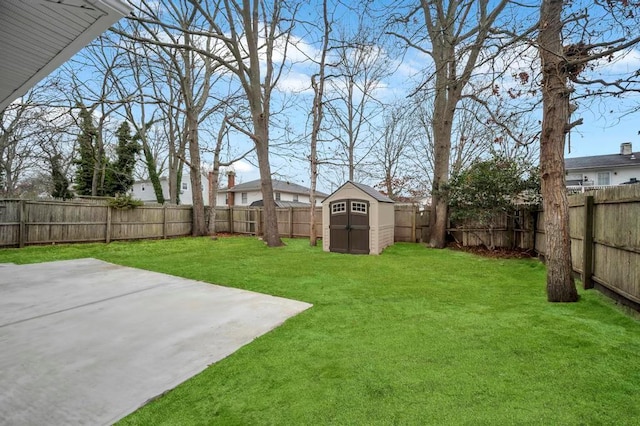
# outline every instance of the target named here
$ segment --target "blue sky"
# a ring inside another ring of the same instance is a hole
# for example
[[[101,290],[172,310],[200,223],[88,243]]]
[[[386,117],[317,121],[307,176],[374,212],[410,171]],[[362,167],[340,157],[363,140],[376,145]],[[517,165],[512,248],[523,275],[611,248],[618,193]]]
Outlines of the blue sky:
[[[636,151],[640,151],[640,123],[638,114],[621,114],[638,105],[638,97],[622,101],[615,98],[592,101],[590,105],[581,104],[575,116],[584,118],[584,124],[573,129],[571,136],[571,152],[565,151],[566,155],[572,157],[617,153],[621,142],[633,142]],[[317,42],[313,42],[308,33],[300,31],[295,34],[296,49],[288,50],[290,67],[283,77],[279,84],[282,94],[296,99],[297,105],[280,116],[274,116],[274,120],[281,121],[287,118],[294,131],[302,134],[308,128],[309,120],[308,116],[312,95],[309,89],[310,77],[316,70],[306,59],[307,56],[318,57]],[[402,99],[424,78],[424,69],[428,67],[430,60],[426,55],[411,50],[401,59],[388,52],[393,59],[394,74],[381,80],[376,96],[387,103]],[[300,158],[304,158],[304,148],[299,148],[295,159],[291,156],[272,156],[272,172],[276,173],[276,178],[287,179],[308,186],[308,163]],[[640,51],[631,51],[627,57],[617,59],[612,63],[605,63],[607,69],[597,70],[593,73],[607,76],[626,71],[640,69]],[[258,170],[247,161],[242,161],[235,165],[238,181],[244,182],[259,178]],[[535,73],[537,66],[537,58],[529,53],[523,56],[523,63],[508,66],[518,72],[518,66],[522,66]],[[347,11],[337,11],[342,23],[346,22],[347,28],[352,30],[355,24]],[[251,144],[245,137],[236,135],[234,141],[240,151]],[[332,188],[321,178],[319,189],[330,192]],[[274,129],[272,135],[274,140],[283,139],[282,133]],[[530,19],[535,19],[537,8],[529,8]],[[315,15],[313,11],[306,9],[302,11],[311,17]],[[211,161],[210,157],[205,154],[202,161]]]

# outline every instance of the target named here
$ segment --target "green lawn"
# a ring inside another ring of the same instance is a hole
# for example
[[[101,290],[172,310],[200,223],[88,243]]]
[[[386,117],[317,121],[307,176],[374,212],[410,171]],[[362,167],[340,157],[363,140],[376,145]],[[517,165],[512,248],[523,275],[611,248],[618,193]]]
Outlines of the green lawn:
[[[309,247],[307,240],[286,240],[287,246],[269,250],[258,239],[235,237],[212,241],[206,238],[26,248],[22,250],[0,250],[0,262],[36,262],[83,257],[93,257],[116,263],[311,302],[314,306],[123,420],[122,424],[245,424],[291,425],[306,424],[484,424],[607,425],[640,424],[640,322],[628,316],[597,291],[582,292],[579,304],[550,304],[545,301],[545,267],[536,260],[496,260],[448,250],[431,250],[414,244],[397,244],[378,256],[356,256],[335,254]]]

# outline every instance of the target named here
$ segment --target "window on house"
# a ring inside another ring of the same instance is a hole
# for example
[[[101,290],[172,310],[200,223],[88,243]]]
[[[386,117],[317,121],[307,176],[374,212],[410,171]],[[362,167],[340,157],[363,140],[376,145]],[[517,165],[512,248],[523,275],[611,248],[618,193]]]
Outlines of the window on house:
[[[351,212],[356,213],[361,213],[366,214],[367,212],[367,204],[362,202],[351,202]]]
[[[277,192],[275,194],[275,199],[276,201],[280,201],[281,199],[281,193]]]
[[[188,188],[188,184],[185,182],[182,183],[182,188],[183,190],[187,190]]]
[[[597,185],[610,185],[610,172],[599,172],[597,175]]]
[[[331,205],[331,213],[334,214],[345,213],[346,211],[346,202],[339,202]]]
[[[293,200],[294,202],[298,202],[299,201],[298,194],[294,194],[293,196]]]
[[[246,204],[248,203],[248,199],[247,194],[248,193],[244,192],[242,193],[241,194],[241,202],[242,204]]]

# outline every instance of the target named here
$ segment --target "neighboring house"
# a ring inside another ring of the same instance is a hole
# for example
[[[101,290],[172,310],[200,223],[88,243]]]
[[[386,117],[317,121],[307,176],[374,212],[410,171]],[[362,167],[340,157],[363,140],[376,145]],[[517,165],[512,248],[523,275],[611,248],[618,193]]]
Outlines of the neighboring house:
[[[640,183],[640,152],[633,152],[631,143],[627,142],[621,144],[620,153],[617,154],[570,158],[565,159],[566,179],[566,186],[571,191],[581,191],[625,184],[631,184]]]
[[[261,180],[256,180],[235,185],[235,173],[231,172],[228,175],[228,187],[219,190],[216,203],[219,206],[231,205],[236,206],[261,206],[263,201],[261,189]],[[276,180],[272,180],[274,194],[274,198],[278,207],[305,207],[310,205],[310,189],[306,187],[290,182]],[[316,190],[316,205],[320,206],[323,201],[329,195]]]
[[[156,203],[157,201],[153,185],[150,180],[147,180],[134,182],[131,191],[132,196],[134,199],[138,199],[146,203]],[[193,203],[192,189],[190,176],[188,172],[183,172],[182,179],[180,186],[180,195],[179,197],[180,205],[192,205]],[[209,204],[209,188],[207,176],[203,174],[202,179],[203,197],[205,206]],[[169,182],[167,177],[161,177],[160,181],[165,199],[169,201]]]
[[[58,0],[54,1],[14,0],[1,0],[0,5],[0,59],[0,111],[5,109],[11,102],[23,95],[32,87],[96,38],[122,17],[128,14],[132,8],[123,0]]]

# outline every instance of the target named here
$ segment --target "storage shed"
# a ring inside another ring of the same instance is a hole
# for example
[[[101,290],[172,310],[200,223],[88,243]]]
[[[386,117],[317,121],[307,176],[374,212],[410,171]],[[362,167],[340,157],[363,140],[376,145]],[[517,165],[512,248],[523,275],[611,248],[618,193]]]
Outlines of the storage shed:
[[[393,245],[395,220],[393,201],[373,188],[363,184],[348,181],[322,202],[323,210],[323,251],[359,254],[380,254],[386,246]]]

